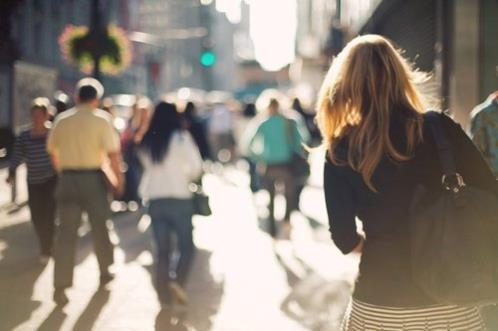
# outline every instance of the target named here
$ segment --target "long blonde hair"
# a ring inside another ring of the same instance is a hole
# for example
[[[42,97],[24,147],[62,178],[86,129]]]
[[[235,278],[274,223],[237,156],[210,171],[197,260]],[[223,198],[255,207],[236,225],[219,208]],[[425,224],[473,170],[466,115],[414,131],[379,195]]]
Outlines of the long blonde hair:
[[[340,140],[346,136],[349,140],[347,160],[343,160],[362,175],[364,182],[371,190],[376,191],[370,178],[384,154],[394,161],[405,161],[411,158],[414,148],[422,139],[423,112],[425,107],[422,95],[417,89],[416,84],[427,80],[428,76],[414,69],[393,46],[387,39],[378,35],[363,35],[351,40],[333,62],[322,84],[317,105],[317,122],[323,137],[323,143],[327,148],[332,162],[337,164],[341,163],[335,155],[335,150]],[[395,148],[389,135],[391,114],[396,111],[403,111],[407,119],[405,129],[407,140],[406,151],[400,151]]]

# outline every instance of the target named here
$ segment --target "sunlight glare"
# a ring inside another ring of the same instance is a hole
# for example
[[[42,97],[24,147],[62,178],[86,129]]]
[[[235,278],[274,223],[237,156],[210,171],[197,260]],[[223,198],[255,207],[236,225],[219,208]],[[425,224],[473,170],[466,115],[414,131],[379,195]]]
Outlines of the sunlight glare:
[[[254,43],[256,59],[264,69],[271,71],[276,71],[293,62],[295,57],[295,43],[297,23],[297,7],[296,0],[250,0],[250,31],[251,37]]]

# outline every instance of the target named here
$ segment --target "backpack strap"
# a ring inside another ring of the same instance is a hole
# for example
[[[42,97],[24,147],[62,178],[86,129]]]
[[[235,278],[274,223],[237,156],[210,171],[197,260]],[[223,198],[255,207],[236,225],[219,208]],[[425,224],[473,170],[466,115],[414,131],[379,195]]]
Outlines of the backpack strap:
[[[443,174],[442,181],[443,187],[448,190],[458,193],[461,188],[465,186],[462,176],[458,173],[454,156],[453,147],[448,138],[442,123],[442,114],[434,111],[430,111],[426,113],[425,117],[428,123],[430,129],[436,145]]]
[[[294,132],[294,125],[293,120],[283,115],[282,115],[284,122],[284,131],[285,129],[286,140],[290,148],[290,149],[293,153],[296,152],[297,146],[296,148],[296,144]]]

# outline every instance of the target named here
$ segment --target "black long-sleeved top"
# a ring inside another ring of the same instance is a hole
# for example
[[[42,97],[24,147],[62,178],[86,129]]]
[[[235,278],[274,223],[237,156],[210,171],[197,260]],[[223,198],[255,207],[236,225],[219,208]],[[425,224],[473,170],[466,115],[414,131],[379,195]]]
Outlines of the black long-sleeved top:
[[[413,158],[405,162],[395,162],[385,157],[381,160],[372,177],[372,181],[377,193],[370,190],[364,182],[360,174],[348,166],[335,165],[327,157],[324,173],[324,187],[329,223],[333,241],[344,254],[351,252],[360,241],[355,224],[356,217],[362,221],[366,236],[359,271],[360,273],[353,296],[359,300],[372,304],[399,307],[425,306],[435,303],[420,290],[412,280],[410,268],[409,223],[408,209],[416,186],[422,184],[431,189],[437,189],[441,182],[442,173],[434,140],[426,123],[424,123],[424,139],[416,148]],[[498,194],[498,185],[491,171],[478,151],[460,127],[445,115],[441,115],[444,129],[453,146],[458,170],[467,184],[494,191]],[[398,151],[406,151],[406,137],[404,131],[404,119],[402,115],[393,115],[391,122],[390,136]],[[339,159],[346,160],[348,145],[347,137],[340,142],[335,154]]]

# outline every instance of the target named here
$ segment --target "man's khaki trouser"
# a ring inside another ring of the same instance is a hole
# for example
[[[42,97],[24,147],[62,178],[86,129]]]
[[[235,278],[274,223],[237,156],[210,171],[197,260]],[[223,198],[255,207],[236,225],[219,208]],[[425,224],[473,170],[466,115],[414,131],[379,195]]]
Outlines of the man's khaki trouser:
[[[78,229],[81,223],[82,213],[86,211],[90,223],[95,253],[99,264],[101,274],[107,272],[109,267],[113,262],[113,246],[110,240],[106,222],[111,216],[109,201],[109,196],[102,173],[98,170],[86,171],[63,171],[58,182],[56,193],[58,220],[54,257],[55,262],[54,271],[54,288],[66,288],[72,285],[75,260],[75,249],[78,235]]]

